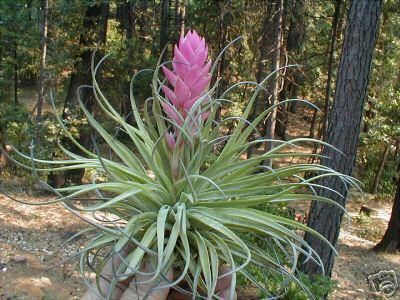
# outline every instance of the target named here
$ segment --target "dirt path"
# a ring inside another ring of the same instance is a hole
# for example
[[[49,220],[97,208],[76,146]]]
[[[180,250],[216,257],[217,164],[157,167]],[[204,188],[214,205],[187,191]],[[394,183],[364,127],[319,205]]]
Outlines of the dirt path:
[[[338,281],[338,285],[335,291],[329,299],[385,299],[381,293],[374,293],[367,279],[369,275],[375,274],[381,271],[386,271],[393,270],[396,274],[397,282],[400,283],[400,253],[392,254],[376,253],[370,250],[381,239],[385,231],[390,218],[391,208],[391,203],[387,202],[377,201],[371,196],[366,195],[365,200],[357,193],[349,197],[347,206],[347,210],[352,220],[351,226],[342,226],[339,238],[339,256],[336,260],[332,278]],[[358,214],[363,204],[376,210],[370,217]],[[400,299],[400,290],[398,287],[397,290],[389,299]]]

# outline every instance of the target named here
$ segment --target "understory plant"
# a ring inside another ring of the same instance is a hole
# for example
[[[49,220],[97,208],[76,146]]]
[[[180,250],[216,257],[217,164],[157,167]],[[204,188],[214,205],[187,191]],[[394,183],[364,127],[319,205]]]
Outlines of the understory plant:
[[[33,147],[30,156],[15,150],[34,172],[63,171],[74,169],[94,169],[104,178],[80,185],[53,189],[58,198],[38,204],[62,203],[71,212],[87,222],[89,226],[71,239],[83,235],[89,239],[75,255],[80,257],[80,267],[83,275],[87,267],[95,271],[98,284],[103,266],[117,255],[122,258],[122,263],[113,269],[112,287],[138,273],[144,262],[152,265],[151,280],[156,288],[170,287],[179,290],[183,282],[191,288],[181,292],[191,294],[194,299],[223,299],[215,290],[218,278],[232,275],[231,294],[233,298],[236,282],[236,275],[240,273],[252,283],[267,292],[266,283],[257,282],[245,268],[251,265],[282,275],[285,280],[301,283],[296,276],[297,257],[301,253],[324,268],[318,255],[302,238],[301,232],[310,232],[326,242],[327,247],[332,247],[324,237],[302,223],[260,209],[261,205],[302,200],[324,201],[337,205],[329,199],[317,195],[314,191],[318,179],[328,176],[338,176],[347,184],[355,184],[353,179],[319,164],[292,164],[273,169],[263,164],[265,160],[310,156],[301,151],[300,145],[305,142],[319,142],[308,138],[297,138],[287,142],[266,140],[257,135],[257,127],[274,108],[270,107],[251,121],[247,120],[255,100],[268,81],[269,76],[259,83],[242,82],[230,87],[219,98],[214,97],[220,80],[210,86],[211,77],[222,54],[212,64],[205,40],[194,31],[189,31],[175,47],[173,61],[156,64],[151,83],[152,95],[145,103],[143,111],[139,111],[133,96],[133,84],[138,75],[150,70],[142,70],[132,77],[130,96],[135,124],[128,124],[105,97],[97,83],[96,74],[103,60],[96,66],[92,64],[93,81],[91,88],[98,105],[107,117],[115,123],[130,141],[123,143],[105,130],[89,112],[81,99],[80,104],[88,122],[113,152],[114,158],[102,156],[96,144],[94,152],[84,148],[68,131],[60,118],[56,116],[65,133],[85,155],[77,155],[59,145],[68,159],[53,161],[34,159]],[[216,119],[216,115],[223,102],[229,102],[228,95],[237,87],[244,84],[254,86],[251,98],[241,117]],[[249,238],[242,238],[243,234],[265,239],[285,256],[290,265],[282,264],[271,252],[259,247]],[[276,144],[272,150],[247,159],[243,155],[250,146],[267,142]],[[234,120],[237,125],[227,136],[224,125]],[[169,282],[165,275],[172,267],[177,275]],[[221,265],[229,265],[230,271],[222,275],[218,272]],[[304,172],[316,174],[313,178],[303,179]],[[102,298],[110,298],[111,294],[101,294]],[[282,151],[288,148],[293,149],[290,153]],[[97,218],[89,217],[89,213],[96,214]]]

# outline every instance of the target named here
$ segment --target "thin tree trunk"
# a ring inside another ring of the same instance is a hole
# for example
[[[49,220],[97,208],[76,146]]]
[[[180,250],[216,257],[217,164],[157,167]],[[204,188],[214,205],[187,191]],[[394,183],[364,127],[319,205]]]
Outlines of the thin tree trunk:
[[[74,115],[77,111],[78,107],[78,96],[77,91],[80,86],[91,84],[91,65],[92,47],[97,43],[102,44],[106,42],[108,17],[109,17],[109,3],[105,2],[100,4],[88,6],[84,17],[83,24],[84,31],[80,35],[80,49],[84,49],[81,53],[75,65],[74,71],[71,76],[68,91],[64,103],[63,118]],[[84,103],[89,112],[93,112],[94,101],[94,97],[87,88],[80,90],[80,97]],[[72,170],[67,172],[66,179],[76,184],[80,183],[84,174],[84,170]],[[87,149],[91,149],[91,137],[88,131],[81,130],[78,142]],[[75,145],[69,144],[69,150],[78,154],[85,155]]]
[[[326,137],[329,120],[329,116],[331,108],[330,98],[331,90],[331,85],[333,73],[335,46],[337,38],[337,32],[340,18],[341,14],[340,12],[341,10],[342,0],[336,0],[335,4],[335,8],[331,31],[331,38],[328,52],[329,56],[327,66],[327,81],[325,91],[324,111],[323,116],[322,123],[318,127],[317,138],[325,141]],[[316,116],[317,111],[315,109],[312,124],[310,130],[310,137],[315,138],[315,129],[317,114]],[[312,153],[315,154],[317,153],[319,148],[320,148],[318,144],[314,144]],[[311,158],[312,164],[316,159],[316,155]]]
[[[286,1],[286,11],[284,19],[290,19],[285,46],[287,52],[294,61],[296,63],[300,63],[299,58],[301,57],[302,47],[305,37],[305,21],[304,17],[305,5],[305,0],[299,0],[295,1]],[[297,86],[302,78],[298,75],[299,70],[295,68],[289,68],[285,70],[286,74],[282,90],[279,96],[280,101],[285,100],[289,97],[292,99],[297,98]],[[289,118],[288,110],[295,113],[296,102],[292,102],[291,104],[284,104],[279,106],[278,111],[278,119],[275,134],[284,139],[286,138],[286,131]],[[285,28],[284,23],[282,28]]]
[[[390,148],[390,144],[386,144],[383,155],[382,159],[381,159],[379,167],[375,177],[374,180],[373,190],[372,193],[375,194],[378,192],[379,182],[384,168],[389,152]]]
[[[218,49],[220,53],[227,44],[228,32],[228,27],[229,29],[232,14],[230,10],[232,5],[231,0],[226,1],[221,1],[220,6],[221,15],[219,22],[219,44]],[[217,98],[226,90],[227,84],[225,76],[223,76],[227,67],[226,60],[226,52],[224,52],[221,57],[218,68],[218,77],[222,77],[217,92]]]
[[[128,22],[127,35],[127,39],[131,39],[134,37],[135,33],[135,25],[136,21],[135,12],[135,0],[130,0],[128,4]]]
[[[186,0],[181,0],[181,2],[179,8],[179,12],[178,16],[179,18],[178,27],[177,29],[180,34],[180,35],[184,35],[185,31],[186,15],[186,7],[187,5]]]
[[[317,122],[317,119],[318,111],[319,110],[315,109],[313,111],[313,116],[311,121],[310,128],[309,137],[311,138],[315,138],[315,130]],[[315,150],[316,152],[316,148],[314,148]]]
[[[14,65],[14,102],[17,106],[18,102],[18,49],[17,38],[15,38],[14,45],[14,51],[13,55]]]
[[[324,141],[326,138],[326,131],[328,127],[330,108],[330,102],[331,84],[333,72],[333,67],[335,48],[336,41],[337,35],[338,24],[340,13],[341,8],[342,0],[336,0],[335,5],[335,9],[332,26],[330,46],[329,50],[328,71],[327,81],[325,93],[325,100],[324,111],[323,122],[320,136]]]
[[[136,0],[130,0],[127,2],[119,3],[117,7],[117,19],[119,20],[121,29],[125,33],[125,37],[126,53],[127,57],[133,57],[135,50],[133,46],[134,44],[133,39],[135,36],[136,12]],[[123,80],[119,82],[119,88],[123,96],[122,97],[120,103],[121,104],[120,109],[127,123],[133,125],[134,121],[129,95],[130,91],[130,80]],[[126,63],[128,63],[128,68],[132,68],[134,65],[136,63],[130,60]]]
[[[174,27],[172,35],[172,39],[173,45],[172,50],[177,43],[178,43],[180,36],[184,35],[185,31],[186,6],[186,0],[175,0],[174,13]]]
[[[219,54],[227,44],[229,26],[230,26],[232,19],[232,14],[231,10],[232,0],[226,0],[224,1],[220,1],[219,5],[220,7],[219,33],[219,42],[218,50]],[[229,80],[225,74],[225,72],[229,64],[226,63],[226,50],[222,55],[219,62],[218,68],[217,77],[221,79],[217,88],[216,94],[216,98],[219,98],[227,88]],[[221,117],[221,108],[220,106],[216,114],[215,118],[218,122]]]
[[[48,21],[48,0],[42,0],[41,6],[43,13],[43,17],[41,27],[41,35],[40,44],[41,52],[40,69],[40,73],[38,85],[38,95],[37,108],[36,121],[40,121],[43,112],[43,108],[45,100],[45,77],[46,61],[47,43]]]
[[[338,72],[334,101],[331,114],[326,141],[344,153],[344,155],[328,147],[324,147],[323,152],[324,157],[320,162],[325,166],[346,175],[351,175],[355,160],[363,109],[366,95],[373,52],[375,46],[382,1],[378,0],[369,1],[359,0],[352,0],[348,16],[345,35]],[[337,246],[343,211],[335,206],[322,202],[312,202],[309,215],[308,226],[323,235],[333,246]],[[318,181],[318,184],[338,191],[343,197],[327,189],[320,188],[316,190],[319,196],[328,197],[344,207],[349,187],[336,177],[326,177]],[[316,252],[320,257],[324,266],[326,276],[331,276],[334,260],[334,252],[326,243],[317,237],[307,232],[304,239]],[[309,259],[306,263],[300,264],[299,268],[309,275],[322,274],[322,269],[314,262]],[[306,258],[302,255],[300,262]]]
[[[74,67],[74,71],[71,76],[63,112],[67,109],[74,110],[77,108],[78,100],[77,89],[83,85],[91,85],[91,77],[90,70],[92,50],[96,43],[104,43],[106,38],[107,28],[107,20],[103,18],[108,17],[109,3],[104,3],[102,4],[88,6],[87,10],[84,17],[82,28],[84,29],[80,36],[79,47],[81,49],[85,49],[81,52],[80,57],[75,58],[77,61]],[[88,97],[88,89],[83,89],[81,92],[81,98],[86,102],[90,109],[91,109],[92,104]],[[93,32],[97,33],[93,36]]]
[[[169,23],[170,5],[170,1],[168,0],[162,0],[161,5],[161,14],[160,35],[160,42],[159,46],[160,50],[160,54],[164,49],[165,47],[168,43],[170,39],[169,38]],[[163,57],[164,58],[168,57],[168,49],[165,49],[165,51]]]
[[[267,57],[268,51],[269,33],[271,12],[273,9],[271,1],[265,1],[265,15],[263,23],[262,35],[260,43],[259,52],[260,54],[258,64],[258,68],[257,72],[256,77],[257,82],[260,83],[265,75],[265,65]],[[258,114],[258,110],[259,102],[260,95],[258,95],[254,101],[253,107],[249,118],[250,122],[254,120]],[[251,158],[255,146],[251,145],[247,150],[247,158]],[[266,95],[267,98],[270,95]]]
[[[175,11],[173,37],[174,35],[173,42],[175,44],[177,44],[179,40],[180,36],[184,35],[185,31],[185,27],[186,9],[186,0],[175,0]]]
[[[271,56],[271,72],[274,72],[271,78],[271,83],[269,89],[271,96],[268,101],[267,106],[271,107],[279,102],[278,100],[279,86],[279,74],[275,71],[279,69],[280,63],[281,34],[282,32],[282,20],[283,0],[276,0],[275,5],[275,12],[273,20],[273,46]],[[274,139],[277,109],[276,110],[276,106],[271,112],[267,118],[265,124],[265,135],[264,133],[266,139]],[[265,143],[265,152],[270,151],[274,146],[272,141]],[[272,160],[267,160],[263,162],[267,166],[272,167]]]
[[[391,215],[389,222],[388,227],[382,239],[373,249],[375,251],[390,252],[394,252],[400,250],[400,175],[397,181],[397,188],[393,204]],[[398,171],[400,171],[400,165],[399,163]]]
[[[139,29],[139,37],[143,40],[145,41],[146,35],[148,31],[148,21],[146,20],[146,16],[148,5],[147,0],[140,0],[140,12],[137,20]]]

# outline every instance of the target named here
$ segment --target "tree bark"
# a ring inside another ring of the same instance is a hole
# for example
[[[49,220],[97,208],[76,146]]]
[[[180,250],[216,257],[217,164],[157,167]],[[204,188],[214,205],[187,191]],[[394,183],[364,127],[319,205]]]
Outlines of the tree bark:
[[[137,21],[139,29],[139,36],[144,42],[146,38],[146,34],[148,33],[148,20],[146,20],[146,17],[148,6],[147,0],[140,0],[140,12],[138,15]]]
[[[327,158],[322,158],[321,164],[346,175],[351,175],[355,160],[363,109],[366,96],[373,51],[375,46],[382,1],[378,0],[369,1],[359,0],[352,0],[347,21],[345,35],[338,72],[334,101],[328,129],[327,142],[342,151],[344,155],[328,147],[324,147],[322,154]],[[337,246],[343,211],[329,204],[312,202],[310,210],[308,226],[322,234],[332,245]],[[311,234],[305,233],[305,240],[316,252],[320,257],[323,263],[326,275],[331,276],[334,260],[334,252],[323,241]],[[344,206],[348,187],[338,177],[325,177],[317,183],[335,190],[342,194],[343,198],[326,189],[317,189],[318,195],[329,198]],[[322,273],[321,267],[310,260],[299,266],[305,273],[310,275]]]
[[[179,40],[180,36],[184,35],[185,31],[186,5],[186,0],[175,0],[175,9],[173,37],[173,45],[177,44]]]
[[[14,62],[13,61],[14,67],[14,102],[17,106],[18,102],[18,48],[17,37],[15,37],[14,46],[13,58]]]
[[[178,17],[178,26],[177,31],[181,34],[179,35],[184,35],[185,31],[186,15],[186,7],[187,5],[186,0],[181,0],[181,2],[179,6]]]
[[[127,35],[127,39],[131,39],[134,37],[135,33],[135,25],[136,21],[135,12],[135,0],[130,0],[128,4],[128,22]]]
[[[159,46],[160,50],[160,55],[168,43],[170,39],[169,36],[169,23],[170,17],[169,19],[170,9],[170,1],[168,0],[162,0],[161,5],[161,14],[160,35],[160,42]],[[164,59],[169,56],[166,48],[163,56],[163,60]]]
[[[318,110],[316,109],[313,110],[313,115],[310,126],[309,138],[315,138],[315,130],[317,122],[317,120]],[[314,149],[313,153],[315,154],[317,150],[317,146],[315,146]]]
[[[221,52],[227,44],[229,25],[230,27],[233,17],[231,10],[232,2],[231,0],[227,0],[219,2],[220,10],[219,29],[219,33],[218,52]],[[217,99],[226,89],[228,84],[227,79],[224,75],[228,65],[226,62],[226,50],[222,55],[218,67],[218,75],[221,79],[220,83],[217,89]]]
[[[390,252],[394,252],[400,249],[400,175],[397,182],[397,188],[393,204],[392,210],[391,217],[389,221],[388,227],[382,239],[373,249],[375,251]],[[398,168],[400,171],[400,163]]]
[[[219,2],[220,17],[219,20],[219,30],[218,53],[219,53],[223,50],[227,43],[229,28],[233,20],[232,7],[232,0],[224,0]],[[221,56],[218,66],[217,78],[220,78],[220,81],[216,91],[216,98],[218,99],[228,87],[229,79],[226,73],[228,69],[229,65],[226,61],[226,50]],[[221,107],[218,108],[215,118],[217,122],[221,119]]]
[[[108,17],[109,4],[107,3],[97,5],[92,5],[87,8],[82,25],[83,31],[80,36],[79,47],[82,51],[79,57],[77,57],[73,72],[71,76],[64,107],[64,114],[66,108],[73,110],[77,108],[78,100],[77,89],[83,85],[91,85],[91,74],[90,69],[92,52],[96,43],[104,43],[106,38]],[[92,102],[88,97],[88,89],[83,89],[80,97],[86,101],[90,112],[91,110]]]
[[[259,54],[258,68],[256,76],[257,83],[260,83],[265,75],[265,66],[267,58],[268,51],[269,33],[271,12],[273,9],[271,1],[265,1],[264,12],[265,15],[264,18],[262,30],[262,35],[260,41],[259,51],[260,55]],[[260,95],[258,95],[254,101],[253,107],[248,120],[253,121],[258,114],[259,101]],[[248,160],[251,157],[254,150],[254,144],[247,148],[247,156]],[[270,95],[265,95],[266,98]]]
[[[286,10],[291,10],[285,12],[283,16],[288,15],[290,19],[288,32],[285,45],[286,51],[289,55],[289,56],[294,58],[295,63],[301,63],[298,59],[300,55],[305,36],[305,22],[304,18],[305,6],[305,0],[298,0],[291,3],[291,8],[286,3]],[[296,98],[297,80],[302,78],[296,74],[300,71],[296,68],[289,68],[285,70],[285,78],[282,89],[279,95],[280,101],[287,100],[289,95],[291,99]],[[283,104],[278,107],[278,110],[275,134],[284,140],[286,137],[286,130],[289,119],[288,110],[295,110],[296,101],[291,103]],[[284,24],[287,17],[283,18],[283,30],[286,26]]]
[[[122,2],[117,4],[117,18],[119,21],[121,30],[125,33],[126,40],[124,41],[126,48],[125,56],[131,58],[135,56],[135,51],[137,51],[134,46],[137,42],[132,39],[137,37],[135,35],[136,14],[141,10],[137,10],[136,5],[137,4],[136,0],[130,0],[127,2]],[[129,95],[130,91],[130,79],[126,80],[121,80],[119,83],[119,87],[122,93],[122,97],[120,103],[120,110],[125,119],[127,123],[133,125],[134,123],[134,118],[132,112],[132,107],[130,101]],[[132,59],[128,59],[127,64],[128,62],[127,69],[135,67],[135,63]]]
[[[40,72],[38,86],[38,91],[37,110],[36,119],[38,123],[41,118],[43,110],[45,99],[45,73],[46,63],[47,43],[48,21],[48,4],[49,6],[48,0],[41,0],[41,7],[43,14],[42,18],[41,31],[40,45],[41,53],[40,68]]]
[[[325,92],[325,100],[324,109],[323,122],[321,130],[320,136],[324,141],[326,138],[326,131],[328,127],[330,108],[331,105],[330,102],[331,84],[333,72],[333,66],[335,47],[337,36],[338,23],[341,9],[342,0],[336,0],[335,5],[335,9],[332,26],[331,34],[331,38],[329,50],[328,70],[327,81]]]
[[[372,193],[375,194],[378,192],[379,183],[384,167],[385,164],[389,153],[390,147],[390,145],[386,144],[382,159],[374,180],[373,190]]]
[[[135,33],[135,25],[136,21],[135,12],[135,0],[130,0],[126,2],[118,2],[117,4],[116,15],[116,19],[118,19],[120,29],[125,32],[125,37],[129,40],[133,38]]]
[[[318,126],[317,139],[326,140],[327,130],[329,121],[329,117],[331,109],[331,103],[330,99],[331,91],[331,85],[333,74],[335,47],[337,36],[337,32],[341,15],[342,0],[335,0],[335,9],[332,24],[331,32],[331,36],[328,53],[329,53],[329,56],[327,64],[327,81],[325,91],[324,111],[323,112],[322,123],[318,122]],[[315,132],[317,116],[317,112],[315,109],[310,130],[310,137],[315,139]],[[312,153],[315,154],[319,151],[320,145],[314,144]],[[317,159],[314,155],[311,159],[312,164]]]
[[[79,57],[76,58],[76,62],[74,67],[74,71],[71,76],[67,95],[64,102],[63,117],[64,119],[77,113],[78,107],[78,97],[77,90],[81,85],[91,85],[91,61],[92,49],[96,43],[102,44],[106,42],[107,28],[109,13],[109,2],[103,2],[96,5],[89,5],[86,11],[83,22],[83,32],[81,33],[79,46],[82,51]],[[89,89],[81,89],[80,96],[89,112],[93,112],[94,98]],[[66,180],[78,184],[80,183],[84,174],[84,170],[73,170],[66,173]],[[78,141],[84,148],[91,148],[91,137],[87,131],[80,129],[80,135]],[[84,155],[74,144],[67,145],[71,151],[80,155]]]
[[[279,83],[279,74],[275,71],[279,69],[280,63],[281,34],[282,32],[282,20],[283,0],[276,0],[275,5],[275,11],[273,19],[273,46],[271,54],[271,73],[275,72],[271,77],[271,83],[269,89],[271,95],[268,100],[267,107],[270,107],[278,103]],[[274,139],[277,109],[276,110],[276,106],[271,112],[267,118],[265,122],[265,139]],[[273,142],[265,142],[265,152],[269,151],[274,148]],[[272,160],[267,160],[263,162],[267,166],[272,167]]]

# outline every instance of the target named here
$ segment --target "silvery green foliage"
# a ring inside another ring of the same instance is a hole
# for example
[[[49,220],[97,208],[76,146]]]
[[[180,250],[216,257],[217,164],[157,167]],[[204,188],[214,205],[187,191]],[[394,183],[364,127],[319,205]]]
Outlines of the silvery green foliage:
[[[273,169],[264,168],[261,163],[266,159],[311,156],[302,152],[300,145],[305,142],[319,142],[308,138],[293,139],[289,142],[275,141],[276,147],[270,151],[248,159],[241,158],[249,146],[267,141],[261,138],[249,141],[259,123],[265,119],[273,108],[266,109],[253,122],[247,121],[254,100],[267,83],[269,76],[260,83],[245,83],[254,86],[252,96],[241,118],[236,118],[236,126],[231,135],[224,135],[221,129],[230,118],[215,121],[215,115],[222,101],[226,101],[230,91],[243,83],[230,87],[218,100],[213,97],[218,81],[191,106],[182,122],[178,123],[163,113],[162,107],[171,102],[159,93],[164,84],[159,78],[160,61],[155,69],[151,84],[153,95],[144,105],[144,111],[140,114],[133,96],[133,82],[140,72],[132,78],[130,97],[136,126],[128,124],[107,100],[97,84],[96,73],[103,60],[96,66],[92,65],[93,81],[91,88],[99,106],[107,117],[116,123],[130,139],[135,148],[127,146],[105,130],[80,101],[81,108],[89,123],[105,141],[116,156],[113,160],[84,148],[68,131],[58,116],[58,120],[66,134],[76,146],[85,153],[85,157],[75,154],[60,146],[69,159],[56,161],[38,160],[16,151],[23,158],[31,161],[34,172],[50,170],[35,168],[35,164],[49,164],[54,172],[75,169],[94,169],[106,175],[106,181],[55,189],[59,199],[40,204],[62,202],[68,210],[84,219],[90,226],[75,236],[83,235],[91,237],[76,254],[80,259],[81,270],[84,275],[86,264],[96,269],[98,282],[102,268],[107,261],[123,253],[122,263],[114,269],[113,286],[138,272],[143,261],[150,262],[154,270],[152,278],[155,285],[168,286],[178,289],[178,284],[184,281],[192,288],[193,298],[220,299],[215,291],[219,267],[227,263],[231,269],[232,281],[231,290],[235,289],[237,273],[241,273],[263,290],[263,283],[257,283],[245,269],[250,264],[280,273],[285,277],[297,281],[295,274],[298,253],[302,253],[322,266],[318,255],[309,247],[298,233],[302,231],[309,231],[328,243],[327,247],[333,247],[319,234],[301,223],[257,209],[261,204],[307,200],[325,201],[337,205],[329,199],[318,196],[312,192],[318,185],[315,180],[328,176],[338,176],[345,182],[355,185],[354,179],[317,164],[294,164]],[[269,240],[287,256],[292,266],[283,265],[271,253],[240,237],[241,233],[250,233]],[[165,137],[173,128],[178,128],[180,133],[175,142],[185,147],[171,147]],[[117,221],[103,222],[86,216],[93,212]],[[167,282],[164,275],[173,267],[178,275],[173,282]],[[76,201],[91,194],[93,198],[88,205],[80,205]],[[317,175],[306,180],[302,177],[306,171]],[[193,116],[202,116],[207,111],[209,116],[204,120]],[[297,152],[282,152],[286,148],[295,148]],[[197,290],[205,291],[201,296]]]

